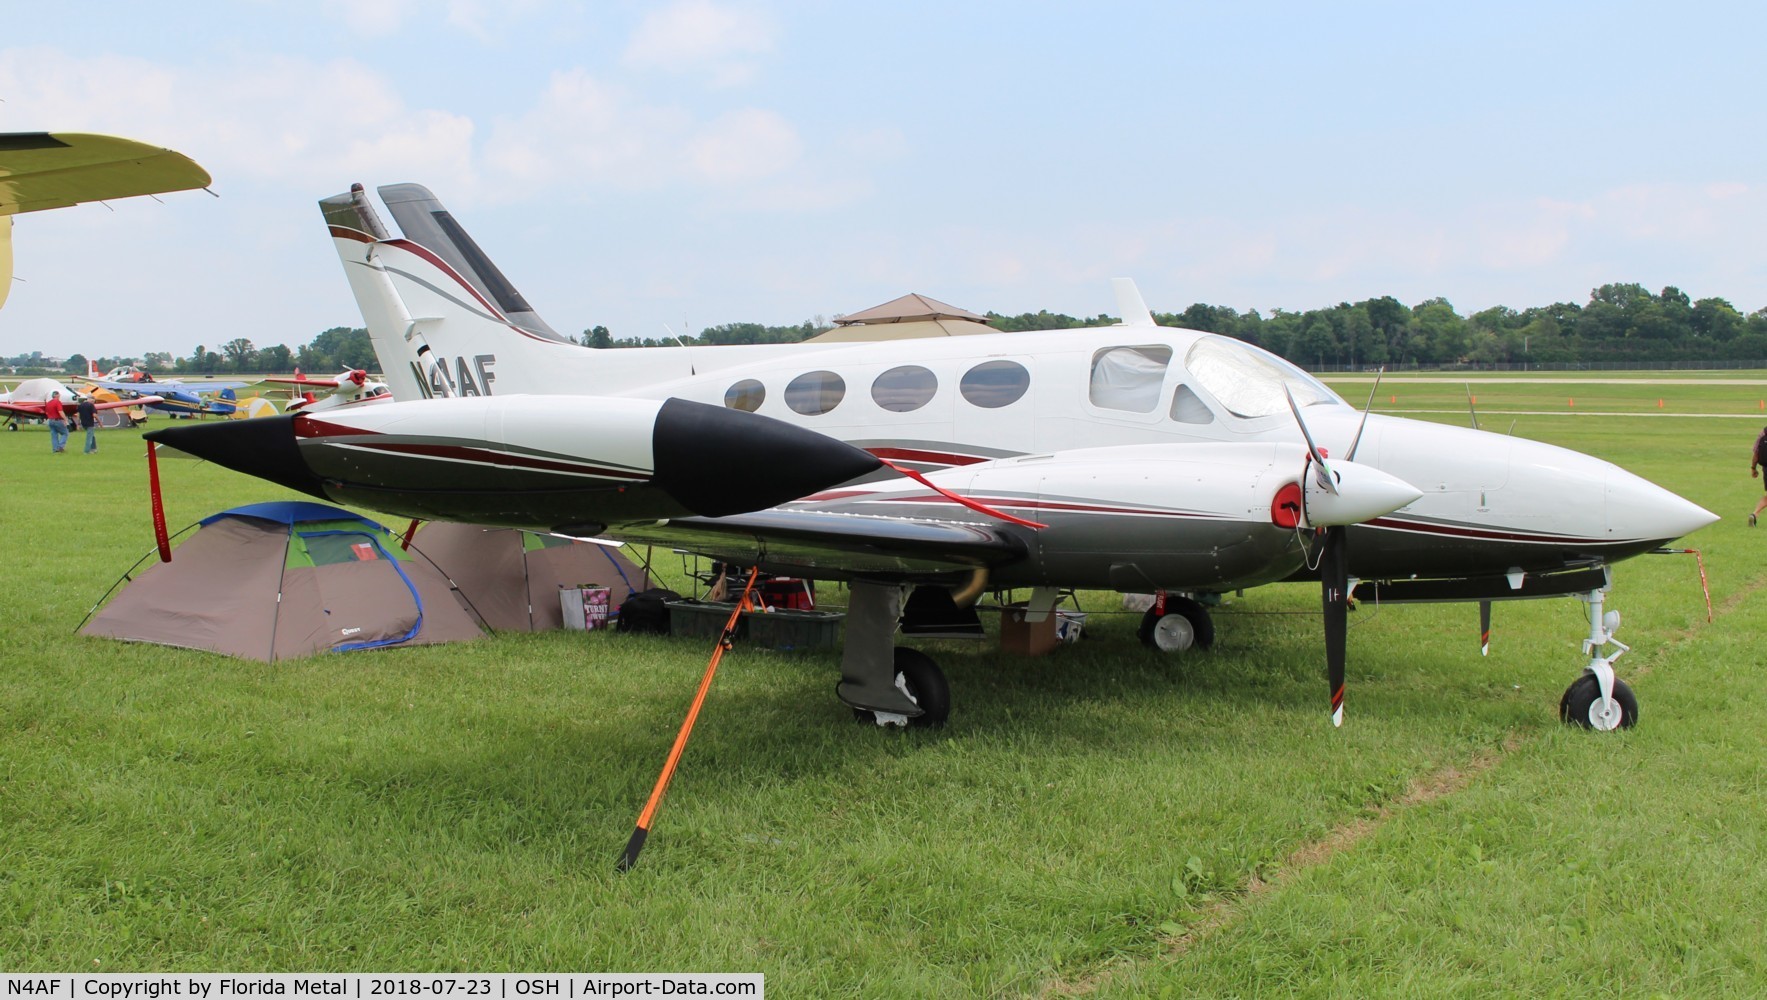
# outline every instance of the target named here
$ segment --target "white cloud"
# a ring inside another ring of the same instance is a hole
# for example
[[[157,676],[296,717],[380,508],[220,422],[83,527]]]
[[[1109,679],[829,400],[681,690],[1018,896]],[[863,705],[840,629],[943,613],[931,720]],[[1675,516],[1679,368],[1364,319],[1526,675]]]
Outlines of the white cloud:
[[[0,92],[8,94],[6,128],[109,132],[172,148],[189,155],[209,170],[219,191],[251,182],[283,182],[317,192],[350,182],[352,173],[421,172],[435,184],[473,185],[472,151],[473,123],[467,118],[438,110],[409,108],[385,77],[351,60],[313,61],[288,57],[242,60],[217,66],[172,69],[129,57],[73,55],[50,49],[0,51]]]
[[[325,22],[338,25],[342,29],[365,36],[378,38],[391,36],[402,28],[413,11],[422,9],[416,0],[376,0],[366,3],[355,0],[325,0],[320,7]]]
[[[636,68],[705,74],[716,86],[732,86],[748,81],[755,71],[755,58],[773,50],[774,26],[765,15],[709,0],[681,0],[648,15],[635,30],[624,54],[624,64]]]
[[[718,183],[732,183],[773,176],[794,165],[802,154],[802,143],[795,129],[776,112],[750,108],[724,114],[698,131],[689,144],[689,151],[695,168],[701,176]]]
[[[554,74],[532,110],[516,118],[501,120],[495,125],[485,155],[487,170],[528,186],[553,184],[567,179],[580,184],[608,184],[629,188],[655,187],[680,172],[679,162],[693,125],[690,115],[676,108],[644,105],[625,89],[600,82],[579,68]]]

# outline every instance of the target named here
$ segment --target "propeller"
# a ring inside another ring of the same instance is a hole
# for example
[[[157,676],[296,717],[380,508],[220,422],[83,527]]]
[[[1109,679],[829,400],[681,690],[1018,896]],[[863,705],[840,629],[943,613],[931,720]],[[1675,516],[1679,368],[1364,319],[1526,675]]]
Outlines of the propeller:
[[[1385,371],[1384,365],[1378,371],[1362,414],[1357,430],[1346,455],[1347,460],[1354,461],[1357,454],[1362,437],[1373,402]]]
[[[1315,443],[1300,413],[1299,407],[1288,385],[1284,382],[1283,389],[1285,398],[1301,432],[1314,465],[1314,477],[1317,484],[1328,493],[1335,496],[1338,491],[1324,456]]]
[[[1309,452],[1316,489],[1302,489],[1306,522],[1319,532],[1315,550],[1321,582],[1323,625],[1332,721],[1334,726],[1342,726],[1345,679],[1349,585],[1348,527],[1387,514],[1419,498],[1422,491],[1378,469],[1346,460],[1334,467],[1328,466],[1301,414],[1292,392],[1284,385],[1284,393]],[[1362,436],[1360,426],[1350,452],[1353,456]]]

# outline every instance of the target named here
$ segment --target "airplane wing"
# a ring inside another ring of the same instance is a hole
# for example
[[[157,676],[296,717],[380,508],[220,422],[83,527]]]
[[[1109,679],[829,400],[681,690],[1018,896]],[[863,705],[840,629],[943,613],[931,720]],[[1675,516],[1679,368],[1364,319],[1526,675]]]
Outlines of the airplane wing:
[[[71,206],[87,202],[206,187],[212,180],[206,170],[184,155],[168,149],[114,136],[76,133],[0,133],[0,216]]]
[[[42,417],[46,403],[41,402],[0,402],[0,412],[16,416],[33,417]],[[104,410],[154,404],[162,401],[160,396],[147,396],[115,401],[95,403],[95,409]],[[67,405],[65,409],[70,420],[76,416],[76,405]]]
[[[141,393],[150,392],[157,388],[164,388],[199,395],[230,389],[242,388],[252,383],[241,381],[188,382],[174,379],[137,382],[98,380],[79,378],[79,382],[117,392]]]
[[[624,541],[663,545],[740,565],[759,565],[768,571],[828,577],[877,576],[921,579],[1008,564],[1028,556],[1027,543],[1002,525],[929,520],[781,508],[717,518],[688,517],[612,527],[603,534]]]

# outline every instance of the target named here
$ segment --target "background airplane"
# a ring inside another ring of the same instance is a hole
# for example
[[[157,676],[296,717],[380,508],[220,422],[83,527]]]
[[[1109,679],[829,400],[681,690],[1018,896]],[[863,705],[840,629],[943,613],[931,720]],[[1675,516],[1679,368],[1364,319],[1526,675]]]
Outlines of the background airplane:
[[[292,386],[299,393],[284,409],[289,412],[298,411],[311,412],[344,406],[374,403],[391,402],[394,398],[385,383],[367,378],[367,371],[346,369],[335,378],[308,378],[298,368],[292,378],[265,378],[264,383]]]
[[[1038,481],[1037,469],[1089,463],[1099,481],[1116,481],[1110,463],[1079,453],[1107,446],[1158,445],[1177,450],[1256,442],[1306,445],[1322,465],[1328,448],[1422,492],[1399,509],[1327,535],[1280,578],[1322,580],[1329,674],[1342,676],[1342,611],[1354,583],[1381,599],[1486,601],[1576,595],[1588,603],[1590,662],[1560,706],[1568,719],[1603,729],[1631,724],[1637,703],[1612,673],[1605,605],[1611,563],[1645,552],[1717,519],[1707,511],[1598,458],[1524,439],[1358,411],[1296,366],[1247,344],[1209,333],[1158,327],[1131,282],[1116,283],[1123,323],[1105,328],[889,342],[591,351],[540,330],[532,309],[432,195],[414,185],[393,186],[387,207],[408,233],[428,216],[428,245],[390,235],[359,186],[320,205],[393,393],[468,397],[523,393],[575,394],[592,398],[681,398],[765,414],[839,438],[1008,508],[1098,508],[1114,517],[1115,531],[1096,528],[1091,550],[1052,564],[1036,582],[1032,613],[1048,611],[1060,586],[1165,592],[1143,627],[1147,641],[1164,649],[1206,644],[1213,631],[1204,602],[1239,579],[1200,580],[1151,558],[1147,533],[1126,528],[1149,520],[1180,524],[1187,499],[1215,488],[1207,474],[1171,484],[1166,510],[1065,486],[1066,471]],[[836,506],[749,514],[717,543],[705,540],[709,525],[668,525],[699,552],[798,576],[847,576],[855,581],[841,694],[858,709],[915,717],[899,699],[858,700],[850,694],[894,688],[902,675],[886,646],[897,616],[887,596],[865,596],[912,583],[962,587],[969,575],[954,567],[874,567],[850,555],[854,540],[829,515],[857,512]],[[1236,528],[1204,545],[1188,523],[1171,544],[1220,554],[1246,542]],[[883,528],[879,510],[927,511],[927,505],[873,497],[861,534]],[[907,516],[888,528],[912,534],[925,516]],[[1132,478],[1138,457],[1124,451],[1112,457]],[[1259,507],[1278,512],[1294,501],[1271,496]],[[832,494],[818,501],[837,506],[851,498]],[[1334,716],[1342,687],[1333,683]]]
[[[80,381],[96,389],[108,390],[123,398],[152,396],[155,401],[150,403],[138,397],[135,402],[156,411],[179,415],[215,415],[230,416],[236,412],[240,402],[236,391],[251,383],[235,380],[211,380],[191,381],[175,378],[161,380],[140,369],[133,369],[132,376],[119,379],[86,377]],[[95,368],[95,363],[88,361],[89,368]]]
[[[206,187],[212,180],[206,171],[183,154],[128,139],[99,134],[38,132],[34,133],[0,133],[0,306],[10,293],[13,264],[11,237],[12,215],[76,205],[80,203]]]
[[[48,378],[37,378],[23,381],[12,390],[0,394],[0,412],[6,415],[8,424],[12,429],[17,430],[16,420],[20,418],[40,418],[52,393],[60,392],[64,406],[71,417],[82,395],[56,380]],[[125,400],[113,396],[109,399],[94,398],[95,408],[100,411],[110,411],[148,404],[158,399],[152,396]]]

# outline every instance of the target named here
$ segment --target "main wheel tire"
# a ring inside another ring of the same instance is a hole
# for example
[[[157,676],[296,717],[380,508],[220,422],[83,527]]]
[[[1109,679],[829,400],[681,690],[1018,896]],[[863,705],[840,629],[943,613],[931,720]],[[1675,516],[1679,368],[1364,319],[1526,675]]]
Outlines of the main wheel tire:
[[[1165,602],[1165,614],[1151,608],[1144,616],[1137,633],[1143,644],[1166,653],[1182,652],[1189,649],[1208,649],[1213,644],[1214,632],[1211,617],[1204,607],[1192,599],[1180,596],[1168,596]]]
[[[1561,721],[1590,729],[1606,731],[1634,727],[1638,718],[1637,699],[1626,683],[1616,678],[1613,685],[1612,700],[1618,706],[1619,716],[1617,720],[1604,716],[1597,708],[1600,698],[1599,682],[1593,673],[1585,673],[1568,687],[1561,699],[1560,709]]]
[[[909,719],[910,726],[918,728],[939,728],[947,722],[951,707],[951,700],[948,683],[942,671],[930,657],[912,648],[896,647],[893,652],[897,681],[923,710],[923,714]]]
[[[908,726],[915,728],[940,728],[947,722],[950,713],[951,701],[948,683],[942,671],[931,658],[915,649],[896,646],[893,651],[894,682],[924,711],[919,715],[908,718]],[[876,716],[868,709],[853,708],[853,713],[856,720],[862,723],[876,723]]]

